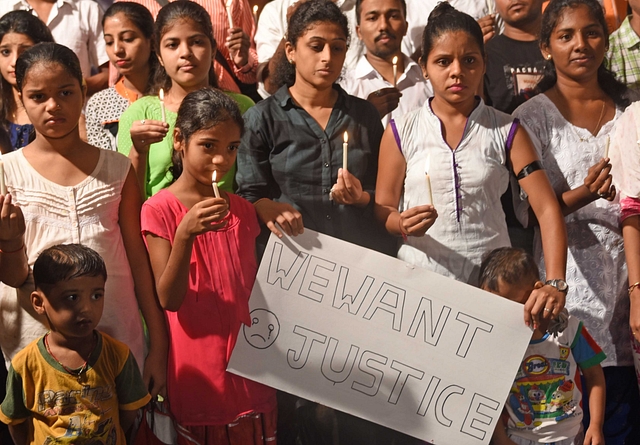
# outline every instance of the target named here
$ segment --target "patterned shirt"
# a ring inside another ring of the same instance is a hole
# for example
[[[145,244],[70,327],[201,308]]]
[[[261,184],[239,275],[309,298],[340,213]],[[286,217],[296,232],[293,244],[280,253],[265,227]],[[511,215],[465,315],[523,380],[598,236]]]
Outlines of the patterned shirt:
[[[127,346],[103,333],[97,332],[97,344],[88,361],[88,368],[82,380],[66,371],[47,350],[43,336],[33,342],[13,358],[7,380],[7,394],[0,408],[0,421],[14,425],[27,421],[32,445],[87,443],[107,445],[126,445],[125,436],[119,422],[119,410],[135,410],[145,405],[150,399],[135,360]]]
[[[124,77],[113,87],[108,88],[97,93],[90,98],[87,104],[86,111],[86,127],[88,143],[100,148],[117,151],[117,136],[120,117],[133,101],[137,100],[137,95],[132,91],[128,90],[124,85]]]
[[[640,37],[632,28],[630,22],[630,15],[623,22],[619,29],[610,35],[610,44],[607,56],[609,69],[616,75],[619,80],[635,91],[640,91]]]
[[[228,35],[229,21],[225,0],[196,0],[196,2],[208,12],[211,18],[213,29],[213,34],[217,44],[217,51],[226,59],[227,63],[234,71],[234,75],[243,83],[256,84],[256,73],[258,61],[254,40],[255,28],[255,22],[248,0],[238,0],[232,1],[231,14],[234,26],[242,29],[250,38],[251,43],[248,62],[244,67],[236,67],[225,44]],[[241,93],[233,78],[216,60],[214,68],[218,81],[218,86],[221,90]],[[147,8],[155,19],[161,7],[157,0],[126,0],[141,4]],[[115,81],[113,72],[109,80]]]
[[[394,255],[395,241],[376,222],[372,212],[380,142],[383,131],[378,112],[369,102],[346,94],[340,86],[333,85],[339,96],[324,130],[311,115],[295,104],[286,86],[279,89],[276,94],[258,103],[245,114],[245,130],[237,157],[238,172],[236,177],[239,195],[251,202],[266,198],[290,204],[302,213],[304,227],[359,245]],[[348,131],[348,171],[360,180],[363,189],[371,193],[370,205],[363,209],[353,206],[339,205],[330,199],[329,191],[337,180],[338,169],[343,166],[343,133]]]

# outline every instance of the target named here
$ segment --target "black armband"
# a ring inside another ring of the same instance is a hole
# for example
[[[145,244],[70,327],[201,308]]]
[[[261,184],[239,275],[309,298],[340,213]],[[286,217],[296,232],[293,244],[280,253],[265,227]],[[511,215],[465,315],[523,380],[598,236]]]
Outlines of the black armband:
[[[521,180],[523,179],[534,172],[538,170],[543,170],[544,168],[541,162],[542,161],[536,160],[525,166],[516,176],[517,180]]]

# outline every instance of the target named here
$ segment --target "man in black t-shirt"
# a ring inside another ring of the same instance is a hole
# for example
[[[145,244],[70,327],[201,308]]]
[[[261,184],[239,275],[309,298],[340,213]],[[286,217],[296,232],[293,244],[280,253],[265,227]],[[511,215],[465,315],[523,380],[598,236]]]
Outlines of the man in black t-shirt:
[[[543,59],[537,39],[541,28],[543,0],[496,0],[496,9],[504,24],[503,34],[494,37],[486,44],[487,56],[487,64],[484,87],[484,95],[487,103],[497,109],[510,114],[521,104],[535,95],[534,89],[542,73]],[[533,244],[533,228],[522,228],[514,213],[513,195],[520,192],[514,176],[509,188],[501,199],[512,246],[523,248],[531,253]]]
[[[537,38],[540,30],[542,15],[542,0],[496,0],[497,11],[504,23],[504,32],[490,40],[486,46],[488,59],[485,80],[485,96],[487,103],[495,108],[511,114],[515,108],[533,96],[535,86],[540,77],[543,61]]]

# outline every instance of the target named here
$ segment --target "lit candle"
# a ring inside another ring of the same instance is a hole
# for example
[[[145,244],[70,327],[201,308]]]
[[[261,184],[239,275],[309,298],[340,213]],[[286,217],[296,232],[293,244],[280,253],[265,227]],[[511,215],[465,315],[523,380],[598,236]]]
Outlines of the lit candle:
[[[394,89],[397,85],[397,69],[398,57],[396,56],[394,56],[392,60],[393,68],[393,83]]]
[[[4,165],[2,160],[0,160],[0,194],[3,196],[7,194],[7,190],[5,180],[4,169]]]
[[[258,21],[258,12],[259,8],[258,5],[254,5],[253,8],[253,15],[255,23],[259,22]]]
[[[164,90],[160,89],[158,94],[159,96],[160,104],[161,108],[162,122],[166,124],[166,115],[164,99],[165,99]]]
[[[430,155],[428,155],[425,164],[426,185],[428,190],[429,200],[430,201],[426,204],[433,205],[433,199],[432,190],[429,172],[430,166]]]
[[[216,198],[221,198],[217,182],[217,171],[214,170],[213,174],[212,175],[212,187]]]
[[[610,139],[608,135],[606,141],[605,145],[605,149],[604,156],[605,159],[608,158],[609,153]]]
[[[348,132],[346,131],[344,132],[343,153],[343,170],[347,170],[348,168]]]
[[[233,20],[232,15],[232,8],[233,0],[226,0],[226,6],[227,16],[228,14],[229,27],[230,29],[234,28]]]

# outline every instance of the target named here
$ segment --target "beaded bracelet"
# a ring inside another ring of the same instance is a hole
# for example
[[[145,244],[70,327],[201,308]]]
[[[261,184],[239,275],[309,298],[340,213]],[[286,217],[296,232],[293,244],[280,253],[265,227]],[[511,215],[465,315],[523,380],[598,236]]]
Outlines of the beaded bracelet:
[[[0,253],[3,254],[10,254],[17,253],[23,251],[25,246],[23,242],[19,248],[15,250],[11,251],[7,251],[0,249]]]
[[[637,282],[629,286],[628,291],[629,297],[633,291],[638,287],[640,286],[640,282]]]

